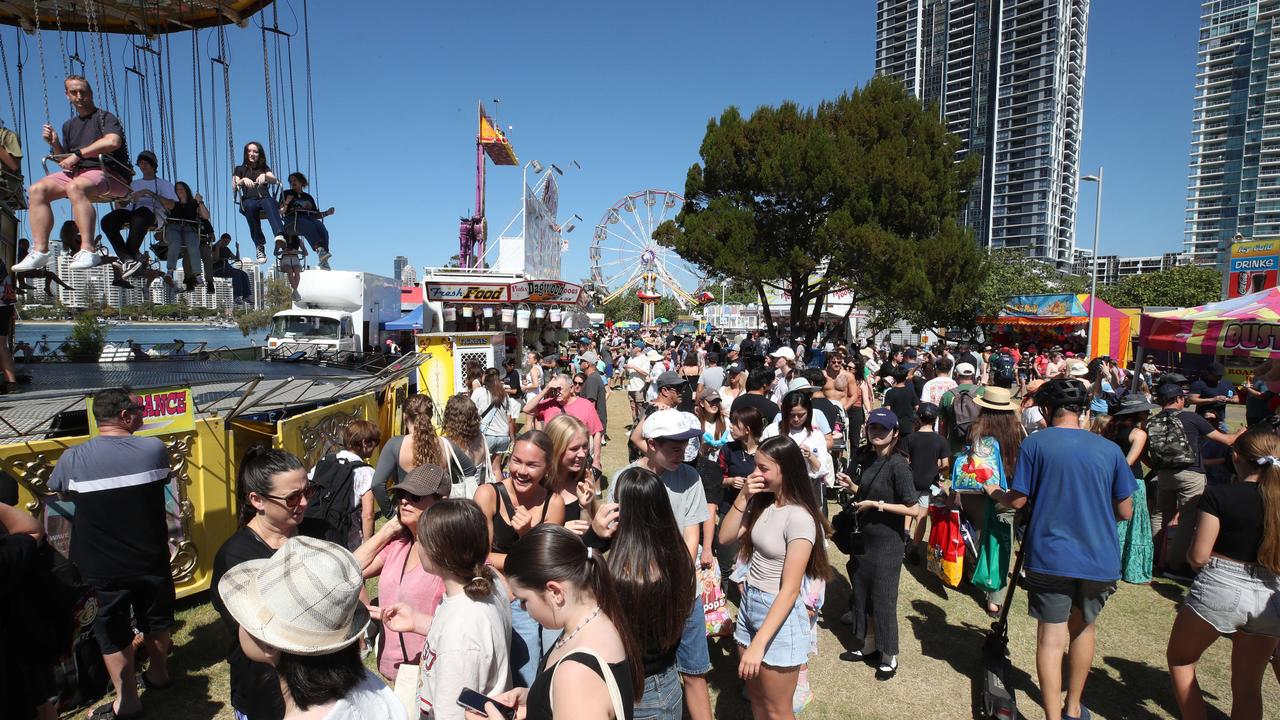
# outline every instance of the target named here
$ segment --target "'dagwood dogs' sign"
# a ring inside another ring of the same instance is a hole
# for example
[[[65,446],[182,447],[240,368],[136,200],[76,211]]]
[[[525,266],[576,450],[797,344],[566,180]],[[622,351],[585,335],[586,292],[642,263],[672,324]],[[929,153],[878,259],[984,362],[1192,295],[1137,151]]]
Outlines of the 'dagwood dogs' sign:
[[[582,295],[582,286],[557,280],[529,280],[510,284],[510,297],[513,302],[522,302],[548,304],[558,304],[577,305]]]
[[[149,436],[190,431],[194,429],[194,409],[190,388],[162,388],[136,392],[141,401],[143,417],[142,427],[133,434],[143,436]],[[93,412],[93,399],[89,396],[87,403],[90,435],[98,435],[98,427]]]

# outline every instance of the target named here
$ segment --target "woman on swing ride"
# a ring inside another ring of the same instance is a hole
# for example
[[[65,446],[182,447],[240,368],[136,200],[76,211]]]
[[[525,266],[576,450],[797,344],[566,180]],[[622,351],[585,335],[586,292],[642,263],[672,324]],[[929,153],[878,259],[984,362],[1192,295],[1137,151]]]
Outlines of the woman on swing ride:
[[[289,189],[284,191],[280,200],[280,210],[290,235],[299,235],[305,237],[317,255],[320,269],[328,270],[331,254],[329,248],[329,234],[322,219],[335,213],[335,209],[331,207],[324,211],[319,210],[314,198],[305,191],[309,184],[307,178],[300,172],[293,172],[288,177]]]
[[[277,244],[284,244],[284,227],[277,205],[269,190],[271,185],[280,183],[268,164],[265,151],[260,143],[251,141],[244,146],[242,163],[233,170],[233,187],[240,196],[240,211],[247,221],[251,236],[257,248],[257,262],[264,265],[267,258],[265,247],[266,239],[261,228],[260,212],[266,219],[274,232]]]

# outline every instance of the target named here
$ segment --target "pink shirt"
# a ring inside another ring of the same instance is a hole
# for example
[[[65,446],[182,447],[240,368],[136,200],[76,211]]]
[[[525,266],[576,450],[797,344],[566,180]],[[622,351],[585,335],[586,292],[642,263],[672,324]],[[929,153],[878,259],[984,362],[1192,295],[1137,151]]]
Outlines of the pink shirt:
[[[378,583],[379,606],[385,608],[397,602],[405,602],[419,612],[425,612],[434,615],[444,595],[444,586],[441,578],[426,571],[419,565],[408,570],[401,579],[412,544],[409,540],[398,537],[381,550],[378,556],[384,560]],[[387,631],[378,669],[383,676],[394,682],[398,665],[407,661],[403,653],[408,652],[408,661],[416,661],[424,648],[426,640],[424,636],[413,633],[398,633]],[[402,652],[401,639],[405,648]]]
[[[603,432],[603,425],[594,404],[590,400],[580,397],[576,397],[562,408],[553,400],[546,400],[538,406],[535,417],[544,423],[563,413],[571,415],[584,423],[588,429],[590,435]]]

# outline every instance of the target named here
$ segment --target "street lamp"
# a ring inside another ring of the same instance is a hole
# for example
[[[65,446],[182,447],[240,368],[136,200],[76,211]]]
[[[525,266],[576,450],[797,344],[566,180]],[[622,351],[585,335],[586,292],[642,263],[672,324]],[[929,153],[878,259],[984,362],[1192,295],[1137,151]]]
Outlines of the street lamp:
[[[1100,216],[1103,181],[1103,167],[1099,166],[1097,174],[1082,176],[1081,181],[1095,182],[1097,186],[1095,205],[1095,221],[1093,239],[1091,263],[1091,288],[1089,300],[1086,353],[1092,358],[1095,309],[1096,303],[1098,250],[1100,227]]]

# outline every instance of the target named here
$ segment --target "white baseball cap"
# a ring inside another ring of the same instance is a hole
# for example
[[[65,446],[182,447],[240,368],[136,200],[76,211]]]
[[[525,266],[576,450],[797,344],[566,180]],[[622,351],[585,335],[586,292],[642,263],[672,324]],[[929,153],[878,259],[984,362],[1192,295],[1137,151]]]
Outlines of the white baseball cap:
[[[701,434],[701,429],[691,426],[688,420],[689,414],[675,409],[666,409],[656,411],[647,416],[642,425],[642,436],[646,439],[687,440]]]
[[[958,376],[973,376],[976,374],[976,370],[972,363],[963,362],[956,365],[955,370],[955,374]]]
[[[787,392],[791,392],[799,390],[813,388],[813,386],[806,378],[800,377],[791,379],[787,386]]]
[[[790,361],[794,361],[796,357],[794,350],[787,346],[780,347],[771,354],[771,357],[777,358],[780,357],[785,358]]]

